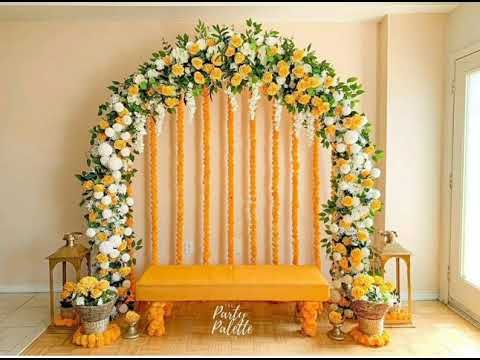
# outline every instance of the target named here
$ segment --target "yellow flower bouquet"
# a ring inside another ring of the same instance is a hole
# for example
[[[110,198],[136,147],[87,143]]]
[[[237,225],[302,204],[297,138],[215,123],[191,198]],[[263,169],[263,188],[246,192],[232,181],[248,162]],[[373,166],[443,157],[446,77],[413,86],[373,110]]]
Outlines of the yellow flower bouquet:
[[[99,280],[92,276],[86,276],[81,279],[75,286],[74,290],[72,290],[72,299],[75,305],[80,306],[97,306],[105,304],[110,302],[117,297],[117,293],[110,287],[110,283],[106,280]]]

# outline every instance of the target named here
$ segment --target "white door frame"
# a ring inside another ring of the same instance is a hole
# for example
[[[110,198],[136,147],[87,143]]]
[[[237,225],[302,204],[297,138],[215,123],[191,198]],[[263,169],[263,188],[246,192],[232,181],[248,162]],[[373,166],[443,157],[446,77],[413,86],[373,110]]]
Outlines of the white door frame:
[[[447,75],[447,82],[445,100],[446,104],[444,122],[442,158],[441,187],[441,226],[440,249],[440,287],[439,285],[440,293],[439,300],[446,304],[449,304],[449,274],[451,235],[451,197],[452,193],[450,187],[452,170],[453,148],[454,95],[453,89],[455,74],[455,64],[458,59],[480,51],[480,41],[471,46],[459,51],[448,54]]]

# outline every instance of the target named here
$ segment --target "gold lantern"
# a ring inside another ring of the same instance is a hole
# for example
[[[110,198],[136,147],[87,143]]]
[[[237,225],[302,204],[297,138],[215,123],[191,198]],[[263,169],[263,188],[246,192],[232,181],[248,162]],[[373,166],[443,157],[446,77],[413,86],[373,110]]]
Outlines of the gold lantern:
[[[62,285],[65,285],[66,281],[66,264],[69,263],[74,267],[76,275],[76,281],[78,282],[81,277],[81,267],[84,257],[87,260],[88,274],[90,274],[90,250],[81,244],[74,242],[83,235],[81,232],[66,233],[63,238],[66,242],[64,246],[58,249],[52,254],[46,258],[49,262],[49,278],[50,300],[50,307],[51,327],[54,323],[54,311],[55,307],[54,300],[55,296],[54,289],[53,272],[56,265],[61,262],[62,264]]]
[[[391,308],[387,314],[385,320],[385,327],[414,327],[412,319],[413,315],[413,305],[412,266],[411,261],[412,253],[401,245],[397,240],[397,233],[394,231],[385,231],[380,233],[384,238],[383,242],[373,248],[377,262],[376,267],[383,275],[385,272],[385,266],[390,259],[395,259],[395,274],[397,294],[400,300],[400,277],[401,273],[400,264],[400,260],[403,260],[406,266],[407,274],[407,287],[408,295],[406,308],[401,305],[402,304],[401,299],[399,304]]]

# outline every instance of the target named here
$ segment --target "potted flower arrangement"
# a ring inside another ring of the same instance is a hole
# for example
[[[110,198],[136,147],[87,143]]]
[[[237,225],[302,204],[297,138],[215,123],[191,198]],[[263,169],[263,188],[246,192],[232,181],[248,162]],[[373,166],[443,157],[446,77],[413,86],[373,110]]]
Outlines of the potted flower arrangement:
[[[63,287],[61,295],[60,306],[60,315],[61,319],[75,319],[75,312],[73,306],[73,295],[76,288],[76,284],[72,282],[66,282]]]
[[[373,276],[366,274],[360,274],[353,280],[351,293],[353,301],[352,308],[359,322],[359,330],[363,333],[370,336],[379,335],[383,334],[384,330],[384,319],[388,309],[398,301],[394,285],[389,282],[384,281],[383,277],[379,276]]]
[[[93,276],[88,276],[81,279],[76,286],[75,290],[72,297],[73,305],[79,316],[85,332],[84,334],[101,333],[107,330],[112,310],[117,298],[117,294],[115,290],[110,287],[110,283],[106,280],[99,280]]]

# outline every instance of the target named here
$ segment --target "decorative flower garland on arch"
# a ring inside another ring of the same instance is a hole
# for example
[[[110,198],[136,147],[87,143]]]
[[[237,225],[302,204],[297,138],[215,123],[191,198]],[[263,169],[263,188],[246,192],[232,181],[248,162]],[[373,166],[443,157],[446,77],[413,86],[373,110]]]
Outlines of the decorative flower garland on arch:
[[[253,119],[260,93],[266,95],[269,100],[286,108],[295,118],[295,127],[305,127],[309,140],[318,135],[323,146],[332,149],[333,176],[331,180],[332,195],[320,214],[327,236],[322,242],[332,262],[330,273],[333,279],[332,310],[350,318],[351,283],[354,277],[369,270],[370,236],[374,231],[373,218],[381,208],[380,192],[373,187],[381,172],[372,165],[381,152],[376,150],[370,138],[370,126],[365,115],[354,109],[363,90],[355,77],[341,82],[330,63],[319,60],[310,45],[303,49],[296,46],[292,39],[281,37],[277,31],[263,29],[261,25],[248,19],[245,32],[236,32],[233,27],[217,25],[210,27],[200,22],[195,28],[195,36],[179,35],[174,47],[164,42],[163,47],[122,82],[114,81],[109,88],[112,92],[110,100],[99,106],[100,122],[90,130],[90,151],[87,161],[88,169],[77,176],[84,187],[82,203],[88,212],[85,216],[88,227],[86,234],[96,255],[95,268],[98,277],[109,281],[121,294],[120,301],[124,303],[130,294],[130,272],[135,263],[132,251],[141,248],[141,240],[137,240],[131,225],[134,201],[128,190],[136,171],[133,166],[134,158],[144,150],[143,138],[146,133],[147,119],[153,116],[160,134],[167,113],[174,113],[182,98],[185,102],[187,115],[191,118],[195,110],[194,97],[201,95],[206,87],[211,95],[221,89],[226,92],[234,112],[238,106],[235,96],[245,90],[251,90],[249,110]]]

